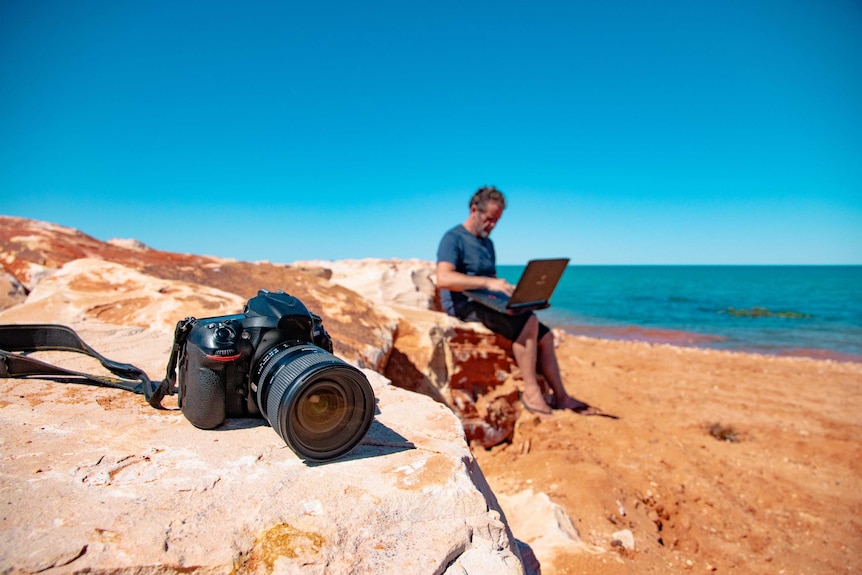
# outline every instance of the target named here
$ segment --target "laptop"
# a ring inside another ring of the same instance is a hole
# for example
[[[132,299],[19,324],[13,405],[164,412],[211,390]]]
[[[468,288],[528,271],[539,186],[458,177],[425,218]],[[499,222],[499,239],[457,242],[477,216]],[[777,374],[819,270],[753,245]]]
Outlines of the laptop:
[[[502,313],[513,315],[529,311],[544,309],[550,307],[550,298],[569,262],[568,258],[531,260],[527,265],[511,297],[501,292],[486,290],[468,290],[463,293],[471,300]]]

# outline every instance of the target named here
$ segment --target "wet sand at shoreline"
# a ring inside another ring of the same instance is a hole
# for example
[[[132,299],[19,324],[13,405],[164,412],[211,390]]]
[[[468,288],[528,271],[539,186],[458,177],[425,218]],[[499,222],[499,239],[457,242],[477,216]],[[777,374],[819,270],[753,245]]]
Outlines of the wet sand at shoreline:
[[[473,449],[495,493],[513,494],[528,489],[544,492],[571,516],[583,542],[610,550],[595,554],[560,550],[551,557],[540,557],[544,575],[584,573],[861,573],[862,567],[862,449],[857,442],[862,432],[862,364],[732,352],[564,335],[557,351],[569,393],[620,418],[616,420],[560,412],[550,421],[540,422],[522,414],[513,442],[489,450]],[[628,528],[636,539],[635,551],[610,545],[612,533]]]
[[[681,330],[650,328],[632,325],[606,325],[566,324],[559,327],[567,334],[616,341],[626,341],[656,344],[666,344],[674,346],[724,350],[745,353],[763,354],[792,357],[802,357],[814,359],[862,363],[862,355],[817,348],[786,348],[778,347],[773,350],[754,349],[741,347],[730,350],[723,347],[720,343],[727,341],[724,336]]]

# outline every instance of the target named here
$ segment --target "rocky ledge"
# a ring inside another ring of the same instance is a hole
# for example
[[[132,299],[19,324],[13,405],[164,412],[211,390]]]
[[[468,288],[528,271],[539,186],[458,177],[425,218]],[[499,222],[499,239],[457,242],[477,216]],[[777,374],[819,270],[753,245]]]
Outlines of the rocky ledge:
[[[141,366],[154,380],[163,376],[176,322],[186,316],[209,317],[235,313],[261,288],[287,290],[320,315],[335,344],[335,354],[364,370],[373,386],[378,408],[371,429],[358,448],[337,462],[305,465],[262,420],[237,419],[214,431],[196,430],[175,407],[154,411],[141,397],[124,391],[37,379],[0,379],[0,457],[3,461],[0,569],[3,573],[294,573],[519,573],[536,571],[527,546],[518,545],[466,442],[489,446],[511,438],[517,413],[513,363],[503,343],[482,329],[452,320],[436,310],[431,265],[425,262],[307,262],[288,266],[161,252],[131,241],[101,242],[78,231],[47,223],[0,216],[0,323],[59,323],[73,326],[90,345],[109,358]],[[38,357],[67,368],[94,373],[102,369],[97,362],[81,355],[45,352]]]

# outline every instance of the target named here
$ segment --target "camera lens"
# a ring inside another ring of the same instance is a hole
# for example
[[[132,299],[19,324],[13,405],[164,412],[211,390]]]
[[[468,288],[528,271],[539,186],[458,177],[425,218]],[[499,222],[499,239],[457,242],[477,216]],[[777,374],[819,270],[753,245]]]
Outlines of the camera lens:
[[[326,434],[338,429],[344,422],[348,413],[346,397],[342,390],[336,385],[332,385],[327,382],[321,382],[318,386],[308,391],[299,399],[297,413],[297,424],[303,429],[310,433]]]
[[[374,412],[374,397],[368,380],[362,372],[319,347],[308,344],[292,345],[283,342],[265,355],[258,369],[257,398],[261,413],[292,450],[301,457],[314,461],[326,461],[339,457],[352,449],[364,436],[371,424]]]

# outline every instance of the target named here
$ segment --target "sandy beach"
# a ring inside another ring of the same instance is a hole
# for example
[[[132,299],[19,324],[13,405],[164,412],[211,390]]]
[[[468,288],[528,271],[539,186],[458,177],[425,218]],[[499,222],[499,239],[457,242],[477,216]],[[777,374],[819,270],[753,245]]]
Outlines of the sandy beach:
[[[584,573],[862,573],[862,460],[858,439],[862,430],[862,364],[767,356],[566,336],[557,349],[567,387],[573,395],[620,418],[615,419],[558,412],[553,421],[538,421],[522,415],[513,443],[488,450],[473,450],[496,493],[513,493],[529,488],[544,492],[568,512],[584,543],[606,546],[613,533],[627,528],[634,535],[636,550],[613,547],[610,553],[559,553],[550,561],[542,559],[544,575]]]

